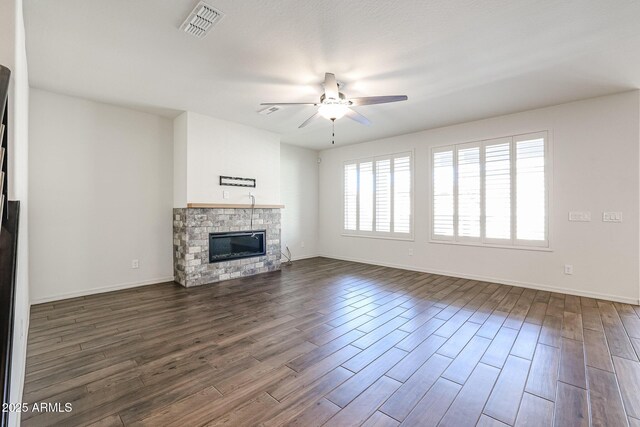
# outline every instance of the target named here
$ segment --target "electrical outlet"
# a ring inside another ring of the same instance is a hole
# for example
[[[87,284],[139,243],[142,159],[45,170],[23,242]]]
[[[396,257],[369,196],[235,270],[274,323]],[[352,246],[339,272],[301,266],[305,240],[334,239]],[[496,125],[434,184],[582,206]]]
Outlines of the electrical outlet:
[[[225,190],[223,190],[223,199],[229,199],[229,191]]]
[[[305,242],[303,241],[302,240],[300,245],[302,249],[303,248],[305,247]]]
[[[564,274],[569,275],[573,275],[573,265],[566,264],[564,267]]]
[[[139,267],[139,261],[138,259],[134,259],[133,261],[132,259],[131,268],[134,269],[138,269]]]
[[[413,256],[414,255],[413,248],[410,248],[408,252],[409,257],[410,256]]]

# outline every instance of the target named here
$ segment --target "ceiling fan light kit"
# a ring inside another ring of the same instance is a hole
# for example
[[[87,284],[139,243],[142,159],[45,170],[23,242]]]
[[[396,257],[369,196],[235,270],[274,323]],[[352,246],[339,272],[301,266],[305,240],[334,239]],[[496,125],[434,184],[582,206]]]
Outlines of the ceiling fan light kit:
[[[339,87],[334,74],[326,72],[324,84],[325,92],[321,95],[319,103],[263,103],[260,105],[269,106],[302,105],[318,106],[318,111],[302,123],[299,128],[305,127],[316,118],[321,116],[333,122],[345,116],[359,123],[369,126],[371,123],[367,118],[349,107],[354,106],[381,104],[408,100],[407,95],[379,96],[354,98],[348,99],[343,93],[339,92]]]
[[[322,103],[318,109],[319,114],[323,117],[329,120],[336,120],[342,118],[346,114],[349,109],[347,105],[339,103]]]

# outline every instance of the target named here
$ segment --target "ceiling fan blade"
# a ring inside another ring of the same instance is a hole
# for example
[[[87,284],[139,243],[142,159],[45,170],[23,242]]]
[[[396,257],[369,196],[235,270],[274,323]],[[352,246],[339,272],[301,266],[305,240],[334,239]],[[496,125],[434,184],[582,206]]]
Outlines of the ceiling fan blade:
[[[371,125],[371,121],[361,114],[349,108],[345,115],[347,117],[355,121],[364,125],[369,126]]]
[[[280,103],[282,102],[277,103],[273,102],[275,103],[262,103],[259,105],[270,106],[279,105],[277,106],[285,105],[311,105],[316,106],[319,104],[315,103]]]
[[[320,113],[316,112],[306,120],[298,127],[301,128],[302,128],[306,126],[316,118],[320,115],[318,114]]]
[[[357,106],[389,103],[403,101],[405,101],[409,98],[405,95],[396,95],[394,96],[375,96],[369,97],[351,98],[352,105]]]
[[[324,85],[326,98],[339,99],[339,92],[337,82],[334,74],[330,73],[325,73],[325,80]]]

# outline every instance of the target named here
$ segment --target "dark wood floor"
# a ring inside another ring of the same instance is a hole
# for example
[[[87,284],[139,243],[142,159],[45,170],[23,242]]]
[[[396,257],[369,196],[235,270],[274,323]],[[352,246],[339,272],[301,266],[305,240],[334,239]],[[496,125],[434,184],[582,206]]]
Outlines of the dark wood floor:
[[[189,426],[209,425],[384,426],[552,426],[640,426],[640,307],[554,293],[347,262],[319,258],[297,262],[282,271],[188,290],[170,283],[40,305],[32,307],[24,402],[72,402],[71,413],[24,413],[23,425],[110,425]]]

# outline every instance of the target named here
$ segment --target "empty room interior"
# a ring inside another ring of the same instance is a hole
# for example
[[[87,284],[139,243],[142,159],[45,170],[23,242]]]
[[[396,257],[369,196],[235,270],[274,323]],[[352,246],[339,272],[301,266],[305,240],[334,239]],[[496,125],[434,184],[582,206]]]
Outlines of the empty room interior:
[[[386,426],[516,427],[573,426],[640,427],[640,1],[375,0],[0,0],[0,388],[2,396],[0,426]]]

